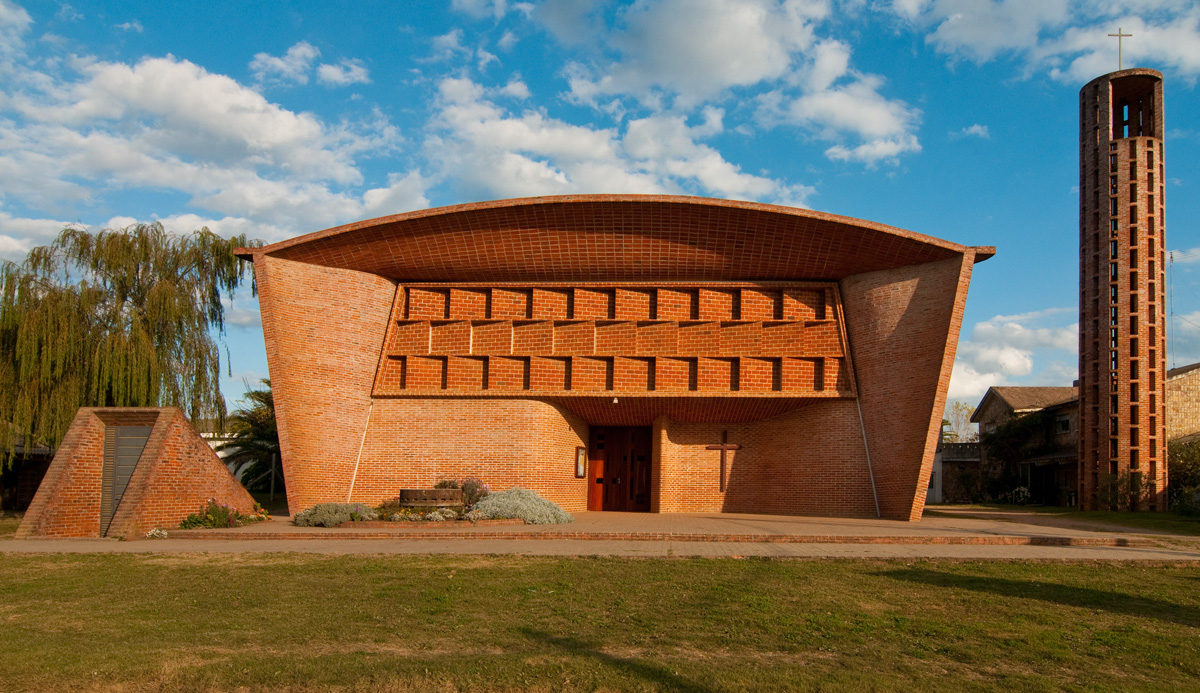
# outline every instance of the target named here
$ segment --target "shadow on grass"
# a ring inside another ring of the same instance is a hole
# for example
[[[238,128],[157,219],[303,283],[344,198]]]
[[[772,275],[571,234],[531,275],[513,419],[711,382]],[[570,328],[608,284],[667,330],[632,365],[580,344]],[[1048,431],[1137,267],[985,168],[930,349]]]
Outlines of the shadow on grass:
[[[522,628],[518,631],[532,640],[554,647],[561,651],[574,656],[588,657],[613,669],[647,683],[655,683],[667,690],[689,693],[708,693],[710,689],[686,679],[664,668],[631,658],[620,657],[602,652],[594,645],[574,637],[553,635],[544,631],[528,628]]]
[[[914,567],[877,572],[877,576],[932,586],[957,588],[989,593],[1004,597],[1034,599],[1061,605],[1095,610],[1172,622],[1191,627],[1200,627],[1200,609],[1193,607],[1129,594],[1034,580],[1025,581],[987,576],[963,575],[922,568]]]

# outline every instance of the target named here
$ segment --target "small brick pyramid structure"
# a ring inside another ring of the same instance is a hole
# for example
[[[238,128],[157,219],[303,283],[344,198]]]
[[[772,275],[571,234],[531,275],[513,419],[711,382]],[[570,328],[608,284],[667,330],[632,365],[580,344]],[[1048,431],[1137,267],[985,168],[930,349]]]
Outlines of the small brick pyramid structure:
[[[77,413],[16,533],[16,538],[91,537],[141,538],[154,527],[172,528],[211,499],[246,513],[253,511],[253,499],[195,430],[179,408],[81,408]]]

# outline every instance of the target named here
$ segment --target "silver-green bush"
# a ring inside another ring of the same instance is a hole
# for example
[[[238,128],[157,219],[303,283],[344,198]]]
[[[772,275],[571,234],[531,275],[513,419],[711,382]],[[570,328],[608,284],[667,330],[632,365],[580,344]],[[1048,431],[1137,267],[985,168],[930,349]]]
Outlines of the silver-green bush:
[[[518,487],[514,487],[506,491],[490,494],[479,500],[465,517],[469,520],[496,519],[521,519],[527,524],[552,524],[573,522],[573,517],[557,505],[541,497],[533,491]]]
[[[334,527],[344,522],[351,521],[373,520],[377,519],[377,513],[369,506],[359,503],[322,503],[296,514],[292,521],[298,526],[313,526]]]

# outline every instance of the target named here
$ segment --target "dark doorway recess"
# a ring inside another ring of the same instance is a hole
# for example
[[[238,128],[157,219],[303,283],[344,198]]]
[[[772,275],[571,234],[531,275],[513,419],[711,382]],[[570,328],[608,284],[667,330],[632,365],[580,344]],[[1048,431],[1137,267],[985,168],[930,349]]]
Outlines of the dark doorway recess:
[[[102,471],[101,518],[100,535],[106,536],[108,528],[124,494],[154,426],[127,426],[107,425],[105,433],[105,445]]]
[[[588,510],[646,512],[650,510],[651,485],[652,427],[603,427],[593,426],[590,430],[589,457],[589,481]]]

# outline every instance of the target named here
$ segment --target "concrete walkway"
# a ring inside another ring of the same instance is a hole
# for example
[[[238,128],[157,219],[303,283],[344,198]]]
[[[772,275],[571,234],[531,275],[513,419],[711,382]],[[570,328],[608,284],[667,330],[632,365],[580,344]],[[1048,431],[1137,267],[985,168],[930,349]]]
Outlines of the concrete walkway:
[[[286,516],[246,527],[226,530],[172,530],[167,540],[52,539],[0,541],[0,553],[62,552],[66,553],[293,552],[332,554],[480,554],[745,557],[754,556],[810,558],[942,558],[984,560],[1096,560],[1200,562],[1200,538],[1155,536],[1069,527],[1055,527],[1016,521],[938,515],[914,523],[874,519],[840,519],[716,513],[680,514],[606,513],[578,513],[569,525],[465,527],[447,526],[411,528],[399,523],[389,528],[303,528],[292,525]]]

